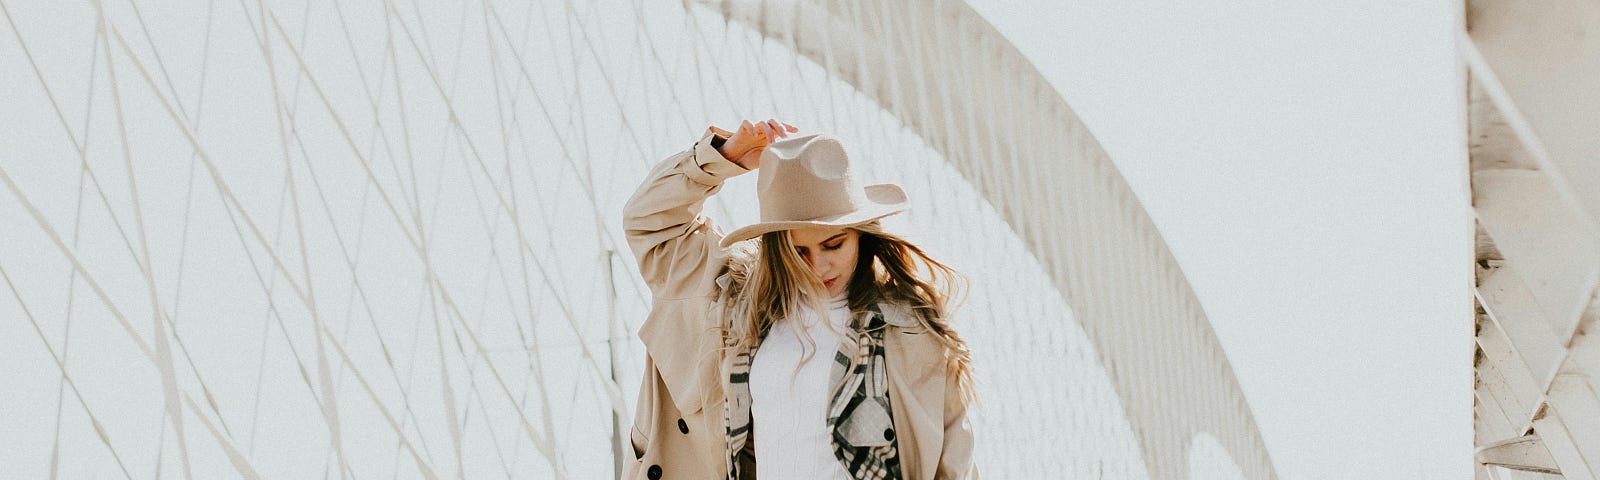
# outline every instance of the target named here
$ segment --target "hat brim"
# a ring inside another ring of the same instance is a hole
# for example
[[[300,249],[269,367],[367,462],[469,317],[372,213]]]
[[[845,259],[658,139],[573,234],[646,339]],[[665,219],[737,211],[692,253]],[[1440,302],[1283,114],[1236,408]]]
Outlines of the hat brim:
[[[833,216],[801,221],[780,221],[756,223],[735,230],[724,237],[720,243],[722,247],[728,247],[737,242],[753,238],[770,232],[812,227],[849,227],[863,224],[902,212],[908,208],[908,198],[903,189],[896,184],[875,184],[864,188],[869,203],[858,210]]]

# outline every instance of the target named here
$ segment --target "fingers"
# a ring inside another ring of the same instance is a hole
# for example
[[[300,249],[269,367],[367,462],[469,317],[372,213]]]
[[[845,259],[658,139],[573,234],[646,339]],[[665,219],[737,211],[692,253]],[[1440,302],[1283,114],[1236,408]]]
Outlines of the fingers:
[[[795,133],[799,131],[799,129],[789,124],[778,121],[775,119],[769,119],[766,123],[771,126],[773,132],[780,138],[786,137],[791,133]]]
[[[787,137],[791,134],[799,131],[798,127],[773,119],[757,121],[743,120],[736,131],[729,139],[730,150],[736,154],[740,154],[748,151],[762,148],[778,139]]]
[[[793,126],[779,121],[775,119],[769,119],[765,121],[758,123],[757,126],[762,133],[763,138],[769,141],[774,141],[779,138],[783,138],[787,137],[789,133],[798,132],[797,128]]]
[[[776,134],[768,123],[764,121],[755,123],[753,128],[754,132],[753,136],[754,144],[759,147],[763,147],[773,142],[776,138]]]
[[[770,142],[770,137],[769,126],[764,122],[759,122],[754,124],[753,128],[753,132],[756,137],[760,139],[759,143],[763,145]]]
[[[787,137],[789,133],[795,133],[799,131],[798,127],[773,119],[770,119],[761,121],[753,122],[749,120],[743,120],[738,129],[738,133],[744,133],[748,135],[756,135],[766,133],[762,137],[770,139]]]
[[[759,158],[763,150],[770,144],[778,139],[787,137],[800,131],[797,127],[774,119],[757,121],[743,120],[735,131],[718,150],[724,155],[745,169],[755,169],[759,164]]]

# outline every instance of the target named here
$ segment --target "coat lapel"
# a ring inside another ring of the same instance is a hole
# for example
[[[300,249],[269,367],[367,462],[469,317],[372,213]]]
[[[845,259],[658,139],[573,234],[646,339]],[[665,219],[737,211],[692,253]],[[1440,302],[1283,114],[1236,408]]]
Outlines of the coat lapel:
[[[715,314],[708,299],[694,298],[657,301],[654,312],[640,328],[638,335],[659,372],[679,412],[686,415],[700,411],[707,400],[707,395],[720,391],[720,335],[717,325],[704,320]]]
[[[942,345],[928,332],[915,322],[910,311],[897,305],[883,305],[885,316],[891,326],[884,336],[884,341],[893,421],[900,436],[899,451],[904,479],[932,478],[937,471],[944,440],[945,359]]]

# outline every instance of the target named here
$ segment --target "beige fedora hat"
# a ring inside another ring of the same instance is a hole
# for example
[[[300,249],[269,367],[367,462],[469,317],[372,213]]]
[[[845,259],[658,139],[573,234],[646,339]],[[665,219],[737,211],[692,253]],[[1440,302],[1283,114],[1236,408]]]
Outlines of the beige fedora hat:
[[[761,156],[757,188],[760,213],[760,222],[740,228],[722,238],[723,247],[770,232],[808,227],[847,227],[862,224],[904,211],[909,203],[903,188],[893,184],[860,185],[844,147],[837,138],[823,133],[781,139],[768,145]]]

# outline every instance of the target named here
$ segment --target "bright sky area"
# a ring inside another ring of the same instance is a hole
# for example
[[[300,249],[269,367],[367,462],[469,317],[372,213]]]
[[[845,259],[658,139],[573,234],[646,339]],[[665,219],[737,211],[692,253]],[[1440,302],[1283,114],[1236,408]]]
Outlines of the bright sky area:
[[[1471,218],[1466,180],[1463,82],[1453,44],[1461,16],[1458,2],[1200,2],[1011,0],[970,2],[1033,61],[1088,125],[1127,179],[1165,237],[1210,318],[1254,411],[1279,475],[1287,479],[1406,478],[1459,479],[1471,477]]]

